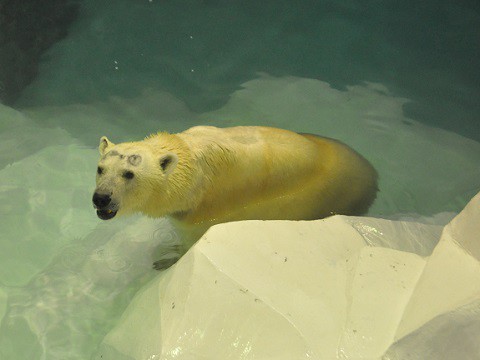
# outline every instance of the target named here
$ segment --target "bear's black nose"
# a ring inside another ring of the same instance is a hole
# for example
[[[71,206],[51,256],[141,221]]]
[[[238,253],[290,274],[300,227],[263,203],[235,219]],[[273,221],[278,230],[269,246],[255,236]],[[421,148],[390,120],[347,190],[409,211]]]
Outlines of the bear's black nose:
[[[94,193],[92,201],[97,208],[103,208],[107,206],[111,201],[111,199],[110,195],[106,194],[104,194]]]

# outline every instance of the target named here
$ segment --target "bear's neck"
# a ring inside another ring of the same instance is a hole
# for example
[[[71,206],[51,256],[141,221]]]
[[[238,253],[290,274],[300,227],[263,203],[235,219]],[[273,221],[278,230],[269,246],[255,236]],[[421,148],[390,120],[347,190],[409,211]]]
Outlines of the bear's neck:
[[[142,211],[145,214],[151,217],[162,217],[168,215],[180,214],[195,208],[200,201],[201,193],[197,190],[200,184],[201,175],[201,171],[196,164],[196,161],[192,151],[185,141],[175,134],[163,133],[159,133],[146,139],[151,147],[153,153],[171,152],[177,154],[179,160],[173,172],[169,174],[166,183],[163,181],[157,185],[153,184],[153,194]],[[156,188],[162,189],[157,191]]]

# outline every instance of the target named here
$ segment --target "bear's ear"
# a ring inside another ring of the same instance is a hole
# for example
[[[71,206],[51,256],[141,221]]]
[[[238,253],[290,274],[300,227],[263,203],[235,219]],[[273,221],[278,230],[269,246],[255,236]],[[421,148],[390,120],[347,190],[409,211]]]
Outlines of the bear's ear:
[[[106,153],[108,148],[114,145],[113,143],[109,141],[107,137],[103,136],[102,136],[100,140],[99,147],[99,151],[102,156]]]
[[[176,154],[172,153],[168,153],[159,158],[159,164],[161,168],[165,175],[169,175],[175,168],[178,162],[178,157]]]

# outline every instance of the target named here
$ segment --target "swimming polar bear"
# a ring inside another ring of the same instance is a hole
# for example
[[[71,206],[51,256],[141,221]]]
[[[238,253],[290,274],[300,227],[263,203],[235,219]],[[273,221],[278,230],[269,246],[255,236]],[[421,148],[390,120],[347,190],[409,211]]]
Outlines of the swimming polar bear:
[[[162,132],[150,136],[142,141],[114,144],[105,137],[100,138],[99,150],[101,155],[98,165],[95,191],[93,201],[99,218],[107,220],[119,215],[140,212],[151,217],[169,216],[182,227],[193,229],[200,235],[212,225],[225,222],[252,219],[310,220],[323,218],[333,214],[360,215],[366,212],[376,197],[377,189],[377,173],[371,164],[355,151],[339,141],[310,134],[301,134],[277,128],[244,126],[228,128],[218,128],[211,126],[197,126],[177,134]]]

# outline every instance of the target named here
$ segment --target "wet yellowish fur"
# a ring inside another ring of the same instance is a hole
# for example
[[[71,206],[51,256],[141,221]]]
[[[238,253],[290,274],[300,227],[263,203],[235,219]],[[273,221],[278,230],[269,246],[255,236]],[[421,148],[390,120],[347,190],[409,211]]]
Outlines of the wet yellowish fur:
[[[336,214],[359,215],[365,213],[375,198],[377,190],[377,173],[367,160],[350,148],[335,140],[307,134],[298,134],[287,130],[265,127],[248,127],[218,128],[207,126],[198,126],[177,134],[160,133],[152,135],[142,141],[115,145],[109,142],[107,147],[101,150],[105,154],[114,149],[123,155],[138,154],[142,155],[142,163],[136,167],[130,167],[136,176],[131,183],[121,185],[121,190],[112,189],[119,203],[119,214],[138,211],[152,217],[170,216],[184,226],[199,228],[201,232],[216,223],[249,219],[271,219],[304,220],[317,219]],[[163,173],[158,161],[161,156],[168,153],[177,154],[178,162],[168,175]],[[106,167],[129,167],[114,157],[103,156],[99,164]]]

